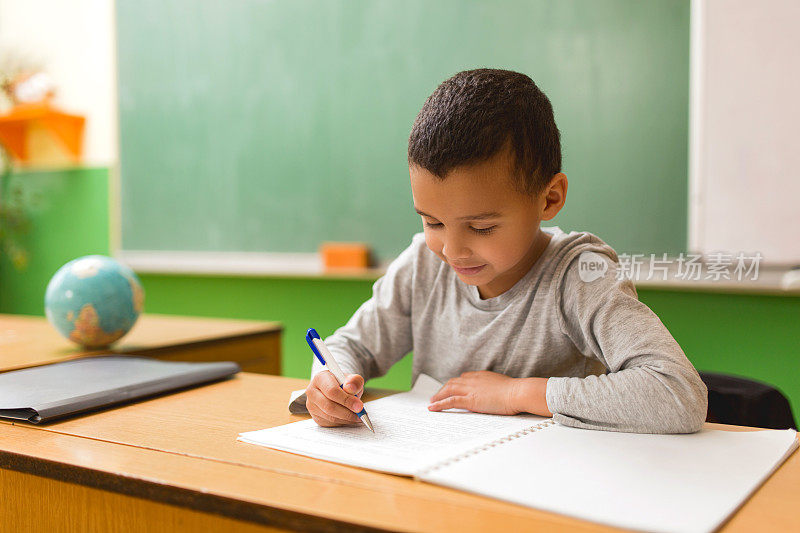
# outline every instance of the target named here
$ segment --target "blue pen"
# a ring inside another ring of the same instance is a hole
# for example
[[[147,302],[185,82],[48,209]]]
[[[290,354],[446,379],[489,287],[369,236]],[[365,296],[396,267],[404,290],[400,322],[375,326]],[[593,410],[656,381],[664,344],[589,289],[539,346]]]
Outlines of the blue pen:
[[[333,356],[314,328],[309,328],[306,335],[306,340],[314,354],[322,365],[332,372],[342,389],[345,377]],[[374,430],[370,420],[364,408],[356,415],[374,434]]]

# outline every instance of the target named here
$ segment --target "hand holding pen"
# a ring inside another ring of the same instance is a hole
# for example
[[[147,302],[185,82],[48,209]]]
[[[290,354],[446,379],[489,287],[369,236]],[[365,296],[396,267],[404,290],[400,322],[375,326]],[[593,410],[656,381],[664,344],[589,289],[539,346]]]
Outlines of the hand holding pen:
[[[344,375],[330,352],[314,329],[309,329],[305,339],[317,358],[329,372],[319,372],[312,379],[306,391],[307,400],[306,405],[310,414],[318,425],[328,427],[358,423],[360,419],[370,430],[374,430],[360,399],[363,392],[364,380],[359,374]]]

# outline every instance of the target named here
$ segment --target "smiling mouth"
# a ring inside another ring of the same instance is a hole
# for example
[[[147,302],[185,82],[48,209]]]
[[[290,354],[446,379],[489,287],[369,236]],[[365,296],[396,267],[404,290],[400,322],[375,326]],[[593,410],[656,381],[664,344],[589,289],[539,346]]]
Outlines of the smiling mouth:
[[[486,265],[482,265],[474,267],[464,268],[451,265],[452,268],[458,273],[464,275],[474,275],[480,272]]]

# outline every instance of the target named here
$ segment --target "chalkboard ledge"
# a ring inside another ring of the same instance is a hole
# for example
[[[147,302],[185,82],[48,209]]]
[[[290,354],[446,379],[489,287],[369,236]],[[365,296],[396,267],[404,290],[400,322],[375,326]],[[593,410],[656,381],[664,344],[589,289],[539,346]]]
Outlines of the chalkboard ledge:
[[[366,280],[376,280],[384,274],[387,263],[374,268],[348,268],[326,269],[319,254],[315,253],[272,253],[250,252],[220,252],[120,250],[114,254],[115,258],[140,274],[255,277],[320,278]]]
[[[646,263],[632,279],[638,290],[656,290],[723,293],[755,294],[799,297],[800,293],[800,270],[782,265],[761,265],[757,273],[753,270],[748,273],[736,271],[735,264],[714,267],[713,263],[705,262],[699,263],[699,268],[693,271],[678,267],[677,261],[672,261],[671,265],[665,270],[648,267]]]
[[[147,274],[287,278],[360,280],[374,281],[385,273],[388,261],[374,268],[360,269],[325,269],[318,253],[205,252],[173,251],[137,251],[123,250],[114,254],[117,259],[131,267],[136,273]],[[699,268],[693,273],[682,272],[677,261],[672,258],[666,268],[654,266],[651,262],[642,261],[639,267],[627,270],[626,274],[640,290],[657,290],[765,294],[800,297],[800,270],[780,265],[762,265],[754,279],[754,271],[745,276],[738,276],[732,264],[728,269],[713,268],[709,262],[700,263]]]

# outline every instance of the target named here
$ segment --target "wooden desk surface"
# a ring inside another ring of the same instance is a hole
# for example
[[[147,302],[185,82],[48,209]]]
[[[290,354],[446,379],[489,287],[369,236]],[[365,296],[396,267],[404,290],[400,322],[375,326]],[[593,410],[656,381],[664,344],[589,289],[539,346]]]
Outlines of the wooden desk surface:
[[[205,355],[214,344],[259,340],[268,335],[276,338],[275,349],[279,360],[281,323],[273,322],[148,314],[141,315],[129,333],[108,350],[85,350],[61,336],[45,317],[0,314],[0,372],[57,362],[104,353],[140,354],[178,360],[213,360],[213,355]],[[275,373],[280,373],[280,363],[278,359]],[[188,353],[190,356],[182,356],[177,353]]]
[[[324,530],[331,524],[348,524],[349,531],[360,527],[412,531],[483,531],[498,528],[525,531],[533,528],[607,531],[611,528],[403,478],[312,459],[235,441],[239,432],[289,423],[307,417],[287,414],[286,405],[290,390],[304,387],[307,381],[243,373],[228,381],[45,426],[0,423],[0,467],[59,479],[273,526]],[[794,454],[755,494],[725,526],[723,531],[787,530],[797,526],[793,513],[800,496],[800,454]],[[740,430],[731,426],[710,425],[721,429]]]

